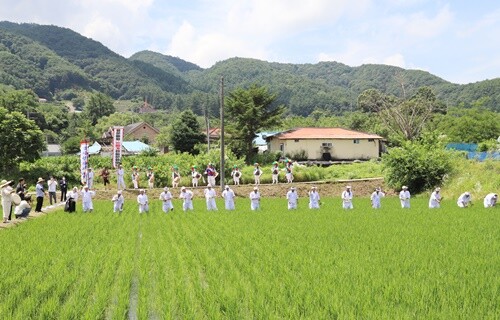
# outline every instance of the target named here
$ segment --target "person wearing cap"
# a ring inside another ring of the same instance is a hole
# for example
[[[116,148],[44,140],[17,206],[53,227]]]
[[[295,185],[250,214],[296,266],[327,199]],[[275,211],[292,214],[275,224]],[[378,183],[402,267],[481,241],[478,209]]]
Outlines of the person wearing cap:
[[[212,185],[214,188],[216,185],[216,178],[218,175],[218,173],[212,163],[209,163],[206,170],[205,171],[206,176],[207,174],[207,178],[208,184]]]
[[[124,180],[124,170],[122,165],[120,163],[116,171],[117,179],[117,189],[120,190],[125,190],[126,188],[126,186]]]
[[[254,166],[253,176],[254,176],[255,185],[259,185],[260,183],[260,179],[262,175],[262,169],[261,171],[259,163],[255,163]]]
[[[385,196],[385,195],[380,188],[376,188],[374,192],[371,195],[370,199],[372,204],[372,208],[377,209],[381,207],[381,198]]]
[[[134,188],[134,189],[138,189],[139,187],[139,183],[140,177],[139,172],[137,166],[133,166],[132,173],[132,175],[131,175]]]
[[[112,197],[113,207],[113,211],[114,213],[119,212],[120,214],[123,210],[124,202],[124,198],[121,190],[118,190],[116,194]]]
[[[207,188],[204,191],[204,193],[206,200],[207,209],[208,211],[217,210],[216,201],[215,202],[216,195],[216,191],[213,189],[211,184],[207,184]]]
[[[82,198],[82,205],[83,211],[84,213],[93,211],[93,203],[92,199],[95,195],[95,192],[91,190],[90,190],[89,186],[85,185],[82,190],[81,192]]]
[[[272,164],[271,172],[272,176],[272,184],[278,184],[279,182],[279,166],[277,161],[274,161]]]
[[[221,195],[224,199],[225,203],[225,209],[228,210],[235,210],[235,205],[234,201],[235,195],[234,191],[228,186],[230,185],[226,185],[224,190]]]
[[[68,193],[65,207],[65,211],[71,213],[75,212],[76,210],[76,203],[78,199],[79,196],[78,189],[79,188],[75,187]]]
[[[410,198],[411,196],[407,186],[402,186],[402,190],[400,192],[399,197],[402,209],[403,208],[410,208]]]
[[[197,166],[195,165],[194,164],[191,168],[192,186],[193,187],[198,187],[199,182],[199,178],[200,179],[204,177],[197,171]]]
[[[440,192],[440,188],[436,188],[432,193],[429,200],[429,208],[440,208],[440,203],[442,199]]]
[[[164,187],[163,191],[160,195],[159,198],[162,202],[162,208],[163,212],[168,213],[169,211],[173,211],[174,208],[172,202],[172,195],[168,187]]]
[[[12,207],[12,194],[16,192],[15,191],[10,184],[14,181],[11,180],[9,181],[3,179],[0,183],[0,192],[2,200],[3,218],[3,223],[9,223]]]
[[[146,213],[149,211],[148,201],[148,197],[144,189],[140,189],[139,191],[139,195],[137,197],[137,202],[139,206],[139,214]]]
[[[177,165],[174,165],[172,168],[172,186],[173,188],[177,188],[181,179],[180,172],[179,174],[179,169]]]
[[[485,208],[490,208],[495,207],[498,200],[498,194],[494,193],[488,193],[490,194],[486,195],[483,201],[483,202]]]
[[[298,199],[298,194],[296,191],[295,187],[291,187],[289,191],[288,192],[287,191],[286,198],[288,202],[288,210],[297,209]]]
[[[154,183],[155,177],[154,173],[152,169],[152,167],[148,167],[147,175],[148,183],[148,187],[149,189],[153,189],[154,187]]]
[[[259,192],[257,187],[254,187],[252,192],[250,193],[249,197],[251,201],[251,210],[256,210],[260,209],[260,199],[261,197],[260,192]]]
[[[15,207],[14,212],[16,219],[25,219],[28,217],[31,210],[31,206],[30,204],[31,200],[31,196],[27,196]]]
[[[87,170],[87,185],[91,191],[93,189],[94,177],[94,173],[91,167],[90,166]],[[49,193],[49,197],[50,199],[50,195]]]
[[[469,192],[465,192],[461,194],[457,200],[457,203],[458,207],[464,208],[468,207],[472,204],[471,199],[472,201],[471,196]]]
[[[43,201],[45,196],[44,183],[45,181],[42,177],[38,178],[36,186],[36,203],[35,212],[42,212]]]
[[[311,189],[311,191],[309,193],[309,208],[312,209],[319,209],[320,207],[320,196],[317,190],[317,187],[313,186]]]
[[[234,185],[238,185],[240,184],[241,172],[236,164],[234,166],[232,170],[231,175],[233,179]]]
[[[49,203],[51,205],[57,203],[57,198],[56,194],[57,186],[57,180],[52,176],[51,176],[47,184],[48,185]]]
[[[193,210],[193,204],[192,200],[194,195],[192,191],[183,186],[181,189],[181,192],[179,198],[183,200],[183,211],[192,210]]]
[[[352,201],[353,197],[353,194],[351,190],[351,186],[346,186],[345,190],[342,192],[341,196],[343,204],[343,208],[346,209],[353,209],[353,205]]]

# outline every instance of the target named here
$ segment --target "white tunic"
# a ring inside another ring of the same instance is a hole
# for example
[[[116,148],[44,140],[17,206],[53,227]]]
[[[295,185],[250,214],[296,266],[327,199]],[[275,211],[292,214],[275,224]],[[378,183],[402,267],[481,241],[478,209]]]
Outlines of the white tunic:
[[[488,208],[493,207],[496,205],[498,196],[496,197],[495,198],[495,193],[490,193],[484,198],[483,203],[485,208]]]
[[[471,201],[471,197],[470,194],[468,194],[464,193],[460,195],[460,196],[457,200],[457,205],[462,208],[464,208],[468,206]]]
[[[286,197],[288,201],[288,209],[296,209],[297,207],[298,200],[298,196],[297,192],[291,190],[287,192]]]
[[[149,212],[147,211],[149,210],[148,203],[148,197],[145,193],[143,194],[139,194],[137,197],[137,201],[139,205],[139,213]]]
[[[215,203],[216,191],[212,188],[208,188],[204,190],[204,194],[206,199],[207,210],[217,210],[216,201]]]
[[[312,209],[319,209],[320,205],[319,207],[320,196],[318,192],[316,191],[310,191],[309,194],[309,208]]]
[[[173,210],[172,197],[170,191],[164,191],[160,194],[159,198],[163,203],[162,208],[163,212],[168,213],[168,211]]]
[[[380,192],[374,191],[376,192],[373,192],[370,198],[371,199],[372,207],[375,208],[380,208],[381,206],[381,198],[385,196],[385,194],[384,193],[379,191]]]
[[[429,208],[440,208],[440,206],[441,196],[439,192],[434,191],[431,195],[429,201]]]
[[[259,192],[257,191],[252,191],[249,196],[251,201],[251,210],[256,210],[260,208],[260,197],[261,197]]]
[[[222,193],[222,197],[224,198],[225,202],[225,209],[228,210],[233,210],[235,209],[235,205],[234,201],[235,195],[234,191],[231,189],[225,189]]]
[[[403,208],[410,208],[410,198],[411,196],[409,191],[407,190],[402,190],[399,195],[399,197],[402,209]]]
[[[86,190],[88,191],[82,190],[81,192],[82,198],[83,212],[92,211],[93,209],[92,197],[95,196],[95,192],[94,191]]]
[[[192,204],[193,193],[191,190],[187,190],[183,192],[181,190],[180,198],[183,199],[183,210],[186,211],[189,209],[189,210],[193,210],[193,202]]]
[[[112,202],[114,203],[113,207],[113,211],[116,212],[122,212],[124,203],[124,199],[123,195],[119,195],[117,194],[112,197]]]
[[[343,191],[341,196],[342,198],[343,204],[343,208],[346,209],[353,209],[352,198],[353,200],[353,195],[352,191],[350,192],[349,193],[346,189],[345,191]]]

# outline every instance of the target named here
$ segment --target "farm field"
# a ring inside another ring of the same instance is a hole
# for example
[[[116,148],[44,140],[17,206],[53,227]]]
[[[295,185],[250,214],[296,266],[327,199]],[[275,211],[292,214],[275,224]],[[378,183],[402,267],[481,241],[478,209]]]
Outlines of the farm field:
[[[500,227],[500,209],[483,209],[479,200],[473,208],[459,210],[452,200],[445,201],[441,209],[429,210],[425,198],[413,199],[411,210],[402,210],[396,197],[382,199],[382,209],[371,209],[368,199],[355,198],[355,210],[343,211],[338,198],[325,198],[321,209],[313,211],[307,208],[306,198],[299,200],[299,210],[287,211],[285,199],[263,199],[261,211],[250,211],[248,199],[236,199],[237,211],[226,211],[221,200],[217,201],[219,212],[207,212],[203,200],[194,201],[195,211],[184,213],[178,200],[174,202],[175,210],[168,214],[161,213],[161,202],[152,201],[149,214],[139,215],[135,202],[127,200],[123,214],[113,214],[111,201],[96,201],[94,213],[83,214],[79,203],[77,214],[54,212],[1,231],[0,238],[3,244],[0,289],[0,315],[5,319],[127,319],[274,319],[333,319],[337,318],[400,319],[416,318],[467,319],[495,319],[500,313]]]

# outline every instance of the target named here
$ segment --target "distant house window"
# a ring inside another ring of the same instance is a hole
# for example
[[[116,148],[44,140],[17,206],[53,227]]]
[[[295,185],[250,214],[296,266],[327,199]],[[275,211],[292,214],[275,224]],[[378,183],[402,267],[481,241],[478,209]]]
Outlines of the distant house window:
[[[368,139],[369,142],[374,142],[376,140],[372,139]]]
[[[322,147],[332,147],[332,143],[330,142],[324,142],[323,144],[322,142]]]
[[[359,144],[360,142],[360,140],[358,139],[354,139],[353,142],[355,144]]]
[[[295,139],[294,142],[299,142],[299,139]]]
[[[284,145],[285,144],[281,143],[279,148],[281,152],[284,152]]]

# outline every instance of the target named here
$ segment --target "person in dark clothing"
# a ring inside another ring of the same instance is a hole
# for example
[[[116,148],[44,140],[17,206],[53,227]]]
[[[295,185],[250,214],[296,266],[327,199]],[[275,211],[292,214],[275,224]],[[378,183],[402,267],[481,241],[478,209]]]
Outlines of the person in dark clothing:
[[[43,201],[44,199],[45,193],[44,184],[45,180],[44,179],[40,177],[37,182],[36,189],[36,201],[37,199],[36,205],[35,212],[42,212]]]
[[[16,192],[19,196],[22,199],[20,200],[25,200],[25,194],[26,186],[24,178],[20,178],[18,183],[16,187]]]
[[[61,180],[60,179],[59,184],[61,192],[61,196],[60,201],[66,201],[67,199],[67,193],[68,187],[67,182],[64,176],[63,176]]]

